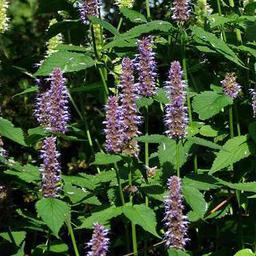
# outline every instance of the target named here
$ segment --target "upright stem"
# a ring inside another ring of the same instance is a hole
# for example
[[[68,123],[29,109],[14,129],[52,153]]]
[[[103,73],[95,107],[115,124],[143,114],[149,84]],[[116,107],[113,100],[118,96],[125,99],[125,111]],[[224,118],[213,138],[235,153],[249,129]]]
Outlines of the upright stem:
[[[71,238],[72,243],[75,254],[75,256],[80,256],[76,242],[76,241],[72,227],[70,220],[68,219],[66,222],[66,223],[68,230],[69,234]]]
[[[239,117],[236,103],[234,106],[235,117],[236,119],[237,135],[240,136],[241,135],[241,131],[239,121]]]
[[[146,6],[147,18],[150,19],[151,17],[150,9],[149,0],[146,0]]]
[[[218,13],[221,17],[222,15],[221,4],[220,0],[217,0]],[[221,30],[221,34],[224,41],[226,41],[226,37],[225,32],[222,25],[221,27],[220,25]]]
[[[230,137],[233,138],[234,137],[234,133],[233,118],[233,109],[231,104],[229,107],[229,123],[230,133]]]
[[[118,33],[119,32],[123,22],[123,18],[121,17],[118,24],[117,29]]]
[[[180,177],[180,142],[177,138],[176,143],[176,166],[177,176]]]
[[[124,196],[121,183],[120,178],[119,170],[117,165],[116,163],[114,164],[115,168],[116,176],[118,184],[120,197],[123,207],[125,204]]]

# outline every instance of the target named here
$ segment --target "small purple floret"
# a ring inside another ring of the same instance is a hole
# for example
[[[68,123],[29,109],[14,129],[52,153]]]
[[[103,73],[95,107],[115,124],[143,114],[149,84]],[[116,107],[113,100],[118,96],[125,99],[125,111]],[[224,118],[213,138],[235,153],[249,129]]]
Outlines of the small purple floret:
[[[94,223],[94,228],[92,238],[88,244],[88,246],[90,249],[90,250],[87,254],[87,256],[106,256],[108,251],[109,244],[108,231],[108,230],[104,228],[104,226],[97,223],[95,225]]]
[[[56,148],[56,137],[51,136],[44,139],[42,147],[40,156],[43,161],[40,168],[41,173],[42,177],[42,192],[44,197],[47,198],[53,198],[58,196],[59,188],[60,190],[60,186],[59,184],[61,179],[60,176],[61,172],[59,163],[58,159],[60,154],[58,152]]]
[[[80,16],[82,23],[87,24],[88,22],[88,17],[91,16],[98,16],[99,12],[99,5],[98,0],[82,0],[82,1],[79,5]]]
[[[180,178],[176,176],[173,176],[168,179],[168,184],[167,182],[169,193],[164,202],[165,206],[165,214],[164,221],[166,229],[165,235],[166,245],[169,248],[173,247],[179,249],[184,249],[185,245],[189,240],[187,237],[188,224],[187,217],[183,215],[183,208],[184,210],[183,202],[183,198],[181,190],[181,182]]]
[[[149,97],[154,95],[156,90],[156,75],[157,77],[156,68],[155,54],[153,51],[153,40],[152,36],[147,36],[142,38],[142,40],[139,40],[138,43],[139,53],[138,58],[138,62],[135,64],[139,74],[138,93],[142,96],[149,96]]]

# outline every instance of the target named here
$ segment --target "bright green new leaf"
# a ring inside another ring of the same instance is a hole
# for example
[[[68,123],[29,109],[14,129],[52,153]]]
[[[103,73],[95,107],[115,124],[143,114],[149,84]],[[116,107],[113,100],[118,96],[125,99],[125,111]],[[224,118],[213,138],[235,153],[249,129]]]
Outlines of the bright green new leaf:
[[[129,8],[122,7],[124,8],[120,8],[120,12],[128,19],[132,22],[135,23],[146,23],[147,21],[147,20],[144,15],[136,11]]]
[[[243,249],[239,251],[233,256],[255,256],[255,254],[250,250],[252,249]]]
[[[0,233],[0,237],[1,237],[5,240],[9,241],[11,243],[15,242],[15,244],[17,247],[21,245],[21,244],[24,240],[26,236],[26,232],[24,231],[11,231],[9,232],[4,232]]]
[[[95,161],[92,163],[95,165],[102,165],[113,164],[118,162],[122,160],[121,156],[115,155],[107,154],[100,152],[95,155]]]

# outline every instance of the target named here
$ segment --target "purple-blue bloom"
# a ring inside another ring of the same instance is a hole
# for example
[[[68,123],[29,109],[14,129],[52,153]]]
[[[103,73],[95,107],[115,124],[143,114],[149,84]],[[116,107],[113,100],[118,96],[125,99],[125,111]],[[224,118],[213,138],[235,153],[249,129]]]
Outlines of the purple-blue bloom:
[[[121,152],[122,148],[123,137],[122,126],[122,115],[121,110],[118,103],[118,98],[115,96],[110,96],[106,105],[106,118],[104,122],[105,126],[104,132],[105,130],[106,140],[105,147],[107,152],[112,153],[117,153]]]
[[[251,93],[252,102],[251,103],[253,111],[253,116],[255,119],[256,115],[256,89],[255,88],[253,89],[249,89],[250,95]]]
[[[87,254],[87,256],[106,256],[108,251],[109,244],[108,231],[109,230],[105,229],[103,225],[96,223],[93,225],[94,227],[92,238],[88,244],[88,246],[90,249],[90,250]]]
[[[81,21],[85,24],[89,23],[88,22],[88,17],[91,16],[98,16],[99,12],[99,5],[98,0],[82,0],[81,4],[80,2],[79,4],[79,8]]]
[[[139,50],[138,61],[136,64],[136,70],[137,68],[139,74],[138,93],[142,96],[152,96],[155,94],[156,88],[156,75],[157,77],[156,68],[155,54],[153,51],[153,40],[152,36],[148,36],[141,38],[143,39],[138,41],[138,48]]]
[[[165,112],[165,124],[167,128],[166,134],[170,137],[174,139],[183,139],[186,135],[186,130],[188,122],[187,112],[187,108],[185,106],[185,95],[186,97],[185,90],[186,86],[185,81],[182,80],[182,71],[180,63],[177,61],[171,62],[171,67],[169,73],[169,79],[166,83],[166,89],[170,103],[166,105]]]
[[[60,154],[58,152],[56,148],[56,137],[51,136],[44,139],[42,147],[40,156],[43,161],[40,168],[42,179],[42,192],[44,197],[47,198],[51,197],[49,198],[57,197],[60,187],[60,183],[59,185],[61,178],[60,176],[61,172],[60,167],[58,159]]]
[[[164,221],[166,229],[165,236],[166,244],[168,248],[173,247],[179,249],[184,249],[185,245],[189,240],[187,237],[188,224],[187,217],[183,213],[184,206],[183,203],[183,198],[181,190],[181,180],[178,176],[173,176],[168,179],[167,185],[169,193],[165,199],[164,203],[165,207],[165,214]]]
[[[173,5],[173,7],[171,9],[173,13],[172,16],[172,18],[174,21],[182,23],[187,21],[189,19],[190,15],[190,1],[188,0],[174,0]]]
[[[121,82],[120,86],[122,90],[121,97],[122,121],[123,119],[123,134],[124,138],[122,150],[123,153],[130,155],[138,156],[139,150],[138,142],[134,138],[138,136],[140,132],[139,131],[138,126],[141,122],[141,118],[138,114],[137,105],[136,107],[137,90],[134,83],[134,66],[133,62],[129,57],[125,57],[122,62],[122,72],[120,78]]]
[[[241,87],[236,81],[237,77],[236,77],[235,73],[228,73],[225,75],[225,79],[221,81],[221,82],[223,89],[225,95],[229,96],[234,99],[238,97],[238,96],[241,91]]]

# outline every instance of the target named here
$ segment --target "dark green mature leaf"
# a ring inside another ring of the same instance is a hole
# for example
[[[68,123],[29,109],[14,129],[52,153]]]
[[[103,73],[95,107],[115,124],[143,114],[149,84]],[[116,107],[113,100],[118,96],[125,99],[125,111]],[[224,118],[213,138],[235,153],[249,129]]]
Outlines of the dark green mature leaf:
[[[210,171],[210,175],[233,164],[247,157],[251,154],[250,151],[249,145],[247,140],[247,136],[239,136],[229,140],[224,144],[223,148],[217,155],[214,161]]]
[[[27,145],[24,139],[24,135],[22,129],[20,128],[15,128],[13,124],[8,120],[0,117],[0,135],[9,139],[23,146],[27,146]]]
[[[156,224],[157,226],[156,217],[154,211],[150,208],[146,206],[144,204],[142,205],[136,205],[132,206],[130,205],[126,205],[122,207],[123,214],[132,222],[137,225],[139,225],[145,230],[149,232],[157,237],[159,237],[159,236],[156,231]]]
[[[17,94],[14,95],[13,98],[19,96],[26,95],[27,94],[34,93],[38,92],[38,86],[33,86],[31,87],[30,87]]]
[[[141,136],[136,138],[137,141],[147,143],[154,143],[159,144],[164,142],[165,141],[169,141],[168,137],[167,137],[163,135],[155,134],[151,134],[153,135],[147,135]]]
[[[255,256],[255,255],[252,251],[251,249],[243,249],[239,251],[233,256]]]
[[[190,137],[186,138],[191,142],[198,145],[214,149],[222,149],[222,146],[219,145],[215,143],[202,138],[196,137]]]
[[[116,39],[106,44],[103,48],[103,49],[116,48],[114,47],[119,48],[124,48],[137,47],[137,40],[135,39]]]
[[[191,175],[184,177],[182,181],[185,186],[190,187],[194,187],[198,189],[199,190],[204,190],[217,189],[219,186],[218,182],[219,183],[218,179],[217,179],[212,176],[205,174],[199,174],[195,175]]]
[[[83,223],[82,224],[79,228],[80,229],[86,228],[88,229],[92,229],[94,223],[99,223],[103,225],[106,225],[111,219],[116,217],[122,214],[122,207],[118,207],[112,206],[108,208],[101,211],[92,213],[92,215],[84,219]]]
[[[89,56],[83,53],[81,53],[70,51],[58,51],[49,56],[42,64],[38,70],[35,74],[37,76],[47,76],[52,72],[54,68],[58,67],[61,68],[64,73],[73,72],[82,70],[86,69],[95,65],[95,63],[93,59]]]
[[[218,38],[213,34],[209,32],[206,32],[203,28],[195,26],[193,26],[192,29],[192,31],[194,35],[194,37],[193,37],[196,42],[202,43],[209,47],[210,47],[210,49],[214,50],[220,54],[224,56],[224,57],[240,66],[244,67],[244,63],[240,60],[233,50],[221,39]]]
[[[227,96],[223,94],[220,94],[216,92],[212,91],[205,91],[195,96],[192,105],[194,110],[198,115],[199,113],[199,117],[201,120],[205,120],[210,118],[219,113],[224,107],[232,104],[233,102],[232,98]]]
[[[38,214],[49,228],[50,228],[54,235],[58,237],[59,230],[70,215],[70,207],[64,202],[58,199],[54,198],[43,198],[36,203],[36,209]]]
[[[218,180],[219,183],[232,189],[248,192],[256,192],[256,182],[252,182],[238,183],[233,183],[229,182],[219,179]]]
[[[110,32],[114,35],[119,35],[119,33],[117,29],[112,25],[106,21],[94,16],[93,16],[89,17],[89,18],[93,25],[94,24],[98,24],[102,26],[102,27]]]
[[[169,249],[168,252],[168,256],[188,256],[191,254],[188,254],[185,252],[181,250],[172,248],[173,249]]]
[[[95,161],[92,163],[95,165],[102,165],[113,164],[118,162],[122,160],[122,157],[117,155],[112,155],[99,152],[95,156]]]
[[[125,7],[121,8],[120,7],[120,12],[128,19],[132,22],[135,23],[146,23],[147,21],[146,17],[142,14],[136,11],[129,8],[123,8]]]

